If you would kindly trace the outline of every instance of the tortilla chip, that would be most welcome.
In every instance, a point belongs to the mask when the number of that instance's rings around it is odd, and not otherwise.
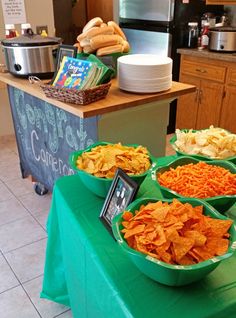
[[[144,254],[149,255],[169,264],[192,265],[226,253],[229,246],[229,239],[230,235],[228,231],[233,222],[229,220],[214,219],[203,214],[203,206],[192,207],[189,203],[182,203],[175,198],[172,203],[158,201],[154,203],[148,203],[146,206],[142,205],[139,210],[135,211],[134,215],[128,211],[124,211],[122,225],[125,227],[121,230],[129,246]]]

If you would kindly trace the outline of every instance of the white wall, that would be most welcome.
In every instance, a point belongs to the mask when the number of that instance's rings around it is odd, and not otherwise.
[[[31,24],[33,31],[36,32],[36,26],[48,25],[48,32],[50,36],[54,36],[55,29],[54,24],[53,8],[53,4],[52,0],[25,0],[25,6],[27,22]],[[13,125],[11,116],[10,107],[8,100],[6,86],[0,82],[0,136],[10,135],[14,133]],[[5,30],[1,2],[0,3],[0,39],[5,38]],[[4,63],[4,58],[2,50],[0,50],[0,63]],[[20,25],[16,25],[17,30],[20,32]]]

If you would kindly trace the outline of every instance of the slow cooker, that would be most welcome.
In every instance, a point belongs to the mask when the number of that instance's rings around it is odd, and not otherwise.
[[[55,70],[55,64],[58,47],[61,42],[62,42],[60,38],[50,37],[43,37],[39,35],[34,34],[30,35],[22,35],[22,36],[9,39],[2,40],[1,43],[3,47],[5,56],[5,60],[8,71],[12,74],[19,77],[27,77],[32,75],[36,76],[40,78],[48,78],[52,77]]]
[[[236,28],[230,27],[214,27],[216,28],[211,28],[209,32],[209,49],[213,51],[224,52],[230,52],[228,53],[236,52]]]

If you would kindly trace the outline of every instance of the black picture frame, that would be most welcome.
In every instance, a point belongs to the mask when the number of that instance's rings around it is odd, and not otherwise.
[[[58,48],[56,60],[56,73],[59,70],[63,57],[66,56],[75,58],[77,55],[77,47],[76,47],[72,45],[68,45],[61,44]]]
[[[126,209],[127,206],[131,203],[135,196],[138,190],[139,186],[136,182],[129,177],[122,169],[118,168],[115,175],[112,183],[106,198],[100,214],[100,219],[108,229],[111,233],[112,219],[118,214],[122,211]]]

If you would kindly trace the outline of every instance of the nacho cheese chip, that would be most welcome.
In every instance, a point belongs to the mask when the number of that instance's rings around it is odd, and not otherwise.
[[[203,206],[198,206],[194,207],[187,203],[182,203],[176,199],[173,199],[173,202],[169,204],[165,202],[148,203],[147,205],[141,207],[134,215],[129,211],[124,211],[123,216],[124,221],[122,223],[124,228],[120,231],[123,233],[128,245],[132,248],[140,252],[151,256],[169,264],[192,265],[226,253],[229,247],[229,235],[228,231],[233,223],[233,220],[226,220],[216,219],[203,215]],[[169,221],[173,219],[174,223]]]
[[[148,152],[146,148],[141,146],[136,147],[126,146],[121,145],[121,142],[116,144],[101,145],[93,148],[90,151],[82,153],[82,155],[78,157],[76,164],[77,168],[85,171],[97,177],[106,178],[113,178],[115,174],[117,168],[121,168],[123,171],[129,175],[138,175],[144,173],[150,168],[151,164]]]
[[[236,174],[231,173],[230,171],[220,166],[212,165],[208,164],[205,162],[199,162],[195,164],[192,163],[176,167],[175,169],[171,168],[163,173],[158,174],[157,178],[160,185],[172,190],[185,197],[206,198],[217,196],[226,195],[236,195]]]

